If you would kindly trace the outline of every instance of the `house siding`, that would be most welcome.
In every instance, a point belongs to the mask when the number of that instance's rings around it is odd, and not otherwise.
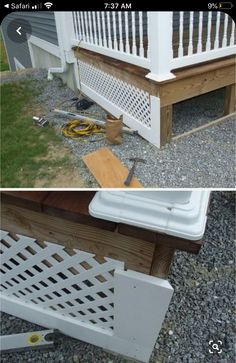
[[[8,36],[7,31],[7,27],[9,23],[13,20],[18,19],[23,19],[29,22],[32,28],[32,35],[55,45],[58,45],[58,42],[56,28],[54,12],[13,12],[5,17],[2,22],[1,27],[3,34],[5,42],[10,63],[11,70],[16,70],[15,66],[14,57],[18,59],[18,60],[23,66],[27,68],[32,66],[29,49],[27,42],[21,43],[17,43],[12,41]]]

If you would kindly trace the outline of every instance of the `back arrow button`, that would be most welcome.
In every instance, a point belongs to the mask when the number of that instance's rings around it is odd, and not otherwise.
[[[22,27],[21,26],[15,31],[20,35],[22,35],[20,31]]]

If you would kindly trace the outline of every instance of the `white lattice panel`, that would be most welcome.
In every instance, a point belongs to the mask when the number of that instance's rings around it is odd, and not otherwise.
[[[112,331],[114,327],[114,270],[118,267],[123,270],[124,263],[104,257],[104,263],[98,262],[93,254],[78,250],[68,251],[62,246],[48,242],[40,243],[33,239],[22,235],[17,235],[17,239],[11,237],[8,232],[1,231],[1,291],[2,295],[19,299],[30,306],[34,305],[42,307],[46,311],[56,312],[65,317],[69,317],[93,326],[99,327],[108,331]]]
[[[107,73],[99,69],[94,66],[83,61],[79,60],[79,69],[81,80],[85,85],[94,90],[111,103],[115,105],[125,113],[129,115],[133,118],[138,122],[146,127],[151,128],[150,95],[146,92]]]

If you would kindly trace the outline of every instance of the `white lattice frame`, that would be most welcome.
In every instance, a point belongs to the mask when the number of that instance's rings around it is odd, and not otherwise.
[[[78,250],[69,253],[64,247],[49,242],[39,243],[32,238],[16,234],[16,240],[7,231],[1,231],[1,310],[8,313],[48,328],[55,328],[70,336],[144,362],[148,362],[172,295],[173,290],[167,281],[130,270],[124,271],[124,263],[104,257],[104,263],[98,262],[93,254]],[[79,311],[84,311],[85,315],[80,316]],[[94,298],[85,301],[86,296]],[[66,301],[75,306],[66,305]],[[105,295],[95,295],[101,292]],[[99,311],[99,306],[104,308]],[[74,316],[69,315],[73,311]],[[73,289],[76,284],[77,288]]]
[[[160,117],[160,98],[150,94],[145,90],[123,80],[112,74],[101,69],[83,58],[83,60],[78,58],[78,70],[77,68],[78,73],[76,77],[77,82],[77,86],[82,92],[93,100],[106,110],[116,117],[123,115],[123,121],[126,125],[135,130],[145,139],[159,148],[161,146]]]

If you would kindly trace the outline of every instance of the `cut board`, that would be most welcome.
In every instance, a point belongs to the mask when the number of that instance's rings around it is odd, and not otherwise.
[[[108,188],[143,188],[142,184],[138,181],[136,177],[133,177],[129,186],[128,187],[124,185],[124,181],[128,175],[129,171],[120,161],[108,148],[104,147],[97,150],[83,157],[82,158],[86,165],[94,176],[97,181],[101,187]]]

